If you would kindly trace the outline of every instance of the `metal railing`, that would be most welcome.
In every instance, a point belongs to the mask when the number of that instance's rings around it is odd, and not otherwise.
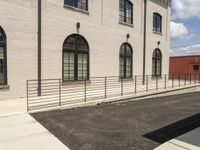
[[[196,84],[200,84],[200,74],[169,74],[171,75],[164,74],[164,75],[157,77],[150,75],[146,75],[145,80],[145,84],[143,84],[143,76],[139,75],[134,76],[130,79],[122,79],[117,76],[113,77],[94,77],[87,81],[64,82],[60,79],[43,79],[41,82],[41,96],[38,96],[38,80],[27,80],[27,103],[28,111],[40,109],[60,106],[89,101],[98,100],[106,101],[106,99],[131,95],[134,95],[138,93],[145,93],[147,92],[161,90],[178,87],[183,87],[189,85]]]

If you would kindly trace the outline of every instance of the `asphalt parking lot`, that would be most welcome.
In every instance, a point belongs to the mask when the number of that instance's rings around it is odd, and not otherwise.
[[[53,111],[30,114],[72,150],[150,150],[155,148],[165,142],[200,126],[200,91],[195,93],[191,93],[179,95],[135,101],[131,102],[107,104],[96,106]]]

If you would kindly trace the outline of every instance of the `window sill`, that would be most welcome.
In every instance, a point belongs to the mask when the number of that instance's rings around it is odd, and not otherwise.
[[[9,89],[9,85],[0,85],[0,90]]]
[[[78,8],[65,4],[64,3],[64,8],[70,9],[81,13],[84,14],[89,15],[89,11]]]
[[[62,82],[62,86],[75,85],[85,84],[86,81],[86,84],[90,84],[92,82],[89,80],[85,81],[64,81]]]
[[[119,21],[119,24],[131,27],[133,28],[134,26],[135,25],[124,22]]]
[[[153,31],[154,34],[161,35],[162,36],[163,35],[162,32]]]
[[[153,80],[162,79],[164,77],[160,76],[152,76],[151,79]]]
[[[119,78],[119,81],[122,81],[123,79],[123,82],[129,81],[133,81],[135,80],[131,77],[132,78]]]

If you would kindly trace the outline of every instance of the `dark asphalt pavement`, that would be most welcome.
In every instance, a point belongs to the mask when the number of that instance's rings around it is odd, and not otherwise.
[[[200,126],[200,91],[195,93],[192,93],[159,98],[155,98],[144,100],[122,103],[109,104],[90,107],[78,108],[45,112],[31,114],[36,119],[65,144],[72,150],[150,150],[155,148],[166,141],[185,133]]]

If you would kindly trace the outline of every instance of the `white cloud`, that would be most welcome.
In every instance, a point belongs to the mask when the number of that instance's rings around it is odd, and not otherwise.
[[[171,40],[178,40],[187,39],[191,37],[193,36],[191,35],[190,35],[188,30],[186,26],[183,25],[185,24],[180,23],[176,23],[172,21],[171,24],[170,33],[171,31]]]
[[[185,19],[189,19],[195,17],[200,17],[200,0],[173,0],[172,3],[172,7],[174,14],[173,13],[173,18]]]
[[[188,55],[200,55],[200,44],[195,44],[193,45],[192,45],[184,47],[173,49],[170,50],[170,52],[171,56],[175,56]]]

